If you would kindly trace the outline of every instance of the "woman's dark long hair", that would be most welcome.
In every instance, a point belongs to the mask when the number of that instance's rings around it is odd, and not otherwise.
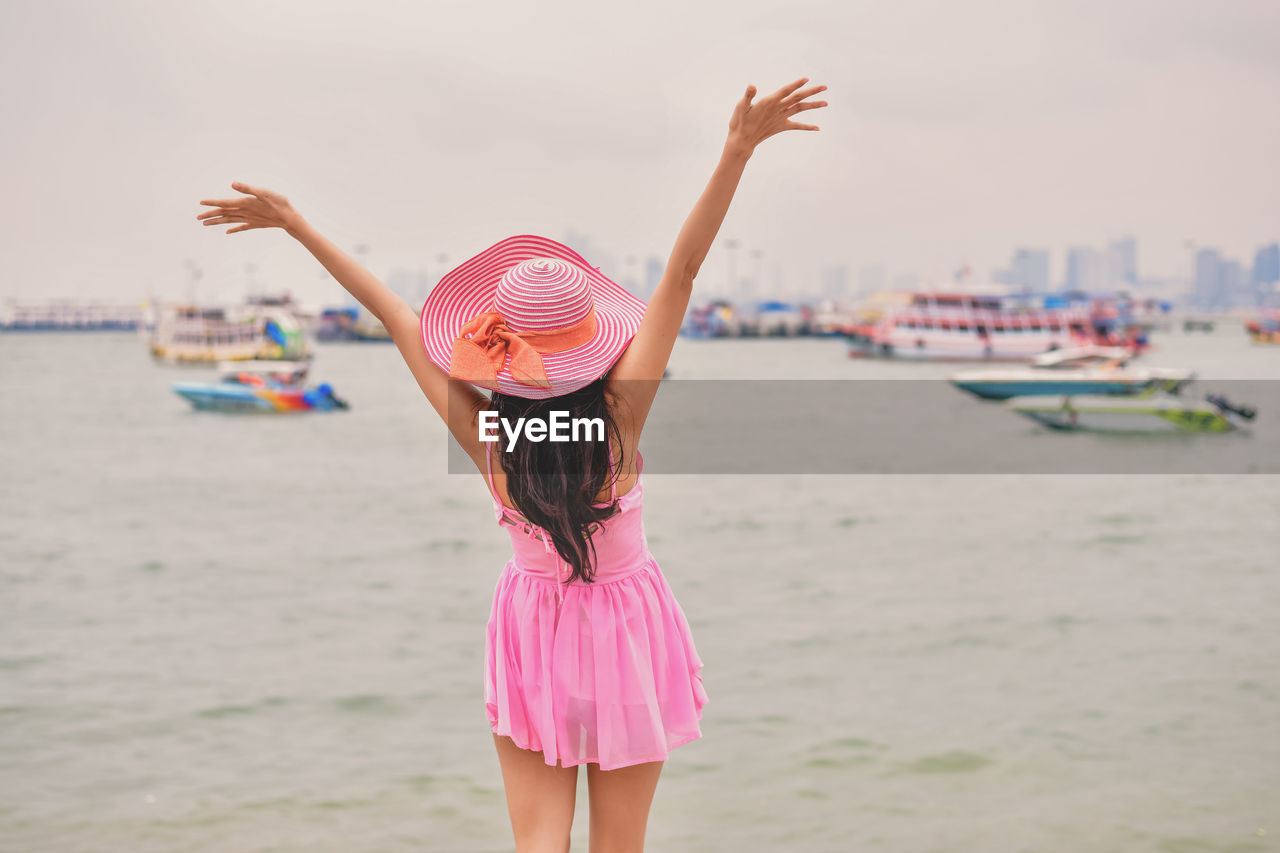
[[[494,391],[491,398],[491,409],[514,429],[520,418],[536,418],[550,423],[552,412],[568,412],[568,418],[599,418],[604,425],[604,441],[598,440],[597,431],[589,430],[588,440],[556,442],[548,440],[533,442],[521,435],[508,452],[506,433],[499,427],[498,450],[510,500],[528,521],[544,529],[557,553],[573,568],[571,578],[591,582],[594,578],[595,549],[590,537],[596,525],[617,512],[616,502],[607,507],[596,506],[596,495],[620,474],[623,462],[620,452],[611,469],[609,462],[610,442],[621,448],[621,434],[606,396],[605,376],[576,392],[545,399],[527,399]]]

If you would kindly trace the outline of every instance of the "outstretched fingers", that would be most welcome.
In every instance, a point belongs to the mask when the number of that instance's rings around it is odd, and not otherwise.
[[[824,100],[819,102],[804,102],[795,104],[787,107],[785,111],[787,115],[793,115],[799,112],[812,109],[822,108],[828,105]]]
[[[782,104],[786,106],[803,101],[812,96],[827,89],[826,85],[816,85],[793,93],[787,96],[782,99]]]
[[[202,199],[199,203],[211,208],[200,212],[195,217],[205,225],[235,225],[225,233],[235,233],[250,230],[276,227],[287,228],[291,222],[299,221],[296,213],[285,197],[274,191],[237,181],[231,184],[232,188],[245,194],[233,199]]]
[[[201,205],[211,205],[226,208],[233,208],[237,207],[246,200],[245,195],[263,198],[267,190],[250,186],[242,182],[232,182],[232,188],[246,194],[236,198],[228,199],[209,199],[199,200]]]
[[[810,80],[806,77],[797,80],[780,88],[768,97],[781,101],[785,99]]]
[[[224,215],[208,219],[203,222],[204,226],[217,225],[235,225],[236,227],[229,228],[225,233],[232,233],[264,227],[260,224],[249,222],[245,216],[241,215]]]
[[[239,209],[235,207],[219,206],[218,207],[198,213],[196,219],[205,219],[209,217],[226,215],[230,213],[240,213]],[[201,202],[203,205],[207,202]]]
[[[251,224],[255,223],[255,219],[248,211],[226,210],[214,210],[202,214],[197,218],[203,218],[203,225],[237,224],[238,223]],[[262,223],[258,222],[255,227]]]
[[[780,102],[783,116],[789,118],[807,110],[818,109],[828,106],[828,102],[806,100],[827,89],[826,85],[817,85],[802,89],[795,89]],[[817,131],[819,127],[815,125],[788,120],[783,125],[785,129]]]

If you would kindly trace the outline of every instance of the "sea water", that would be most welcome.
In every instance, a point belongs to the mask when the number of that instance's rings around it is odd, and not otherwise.
[[[311,376],[353,403],[351,411],[291,416],[197,414],[167,386],[212,371],[153,365],[135,334],[0,335],[0,849],[7,851],[455,851],[511,849],[502,784],[481,696],[484,629],[494,584],[510,548],[479,475],[448,474],[443,429],[392,345],[320,345]],[[646,475],[645,521],[651,545],[693,628],[709,697],[700,740],[673,750],[652,806],[648,847],[662,851],[1156,851],[1160,853],[1250,853],[1276,849],[1280,825],[1280,568],[1276,565],[1280,480],[1274,476],[848,476]],[[937,378],[953,367],[848,359],[839,340],[681,341],[670,364],[676,379]],[[1240,329],[1210,335],[1162,334],[1148,360],[1227,379],[1280,379],[1280,348],[1251,346]],[[582,774],[573,850],[587,850],[586,774]]]

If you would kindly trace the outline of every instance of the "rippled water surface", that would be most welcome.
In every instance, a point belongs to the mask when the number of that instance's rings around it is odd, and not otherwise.
[[[0,760],[0,849],[8,851],[359,851],[511,849],[501,779],[480,696],[484,626],[496,576],[509,551],[478,475],[447,474],[443,430],[392,346],[321,346],[312,375],[354,403],[349,413],[242,418],[189,411],[167,383],[209,373],[154,366],[131,334],[0,336]],[[646,477],[646,523],[651,545],[690,620],[705,667],[704,739],[673,750],[652,810],[651,850],[1124,851],[1250,853],[1277,849],[1280,777],[1279,479],[1269,476],[657,476]],[[678,378],[808,378],[944,376],[952,367],[847,360],[836,340],[681,342],[671,367]],[[1166,334],[1149,360],[1224,378],[1280,378],[1280,348],[1253,347],[1234,329],[1213,335]],[[573,849],[586,851],[587,811],[581,798]]]

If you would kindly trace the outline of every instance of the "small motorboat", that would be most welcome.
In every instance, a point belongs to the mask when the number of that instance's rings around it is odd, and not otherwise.
[[[1260,315],[1245,322],[1246,331],[1255,343],[1264,344],[1280,344],[1280,310],[1275,310]]]
[[[1006,405],[1018,413],[1052,429],[1134,433],[1209,433],[1224,432],[1244,426],[1256,416],[1256,410],[1251,407],[1233,404],[1220,395],[1209,395],[1200,400],[1157,392],[1130,397],[1112,395],[1049,395],[1018,397],[1008,400]]]
[[[196,410],[231,412],[259,412],[264,413],[344,410],[350,407],[346,401],[336,396],[328,383],[322,383],[309,389],[298,383],[283,382],[259,372],[242,370],[238,368],[228,372],[217,383],[173,382],[171,386],[175,393],[192,403]]]
[[[1085,346],[1052,351],[1037,356],[1028,367],[963,371],[952,375],[948,380],[958,388],[984,399],[1004,400],[1020,396],[1045,395],[1136,395],[1154,390],[1175,393],[1196,376],[1190,369],[1128,366],[1135,352],[1123,347]]]

